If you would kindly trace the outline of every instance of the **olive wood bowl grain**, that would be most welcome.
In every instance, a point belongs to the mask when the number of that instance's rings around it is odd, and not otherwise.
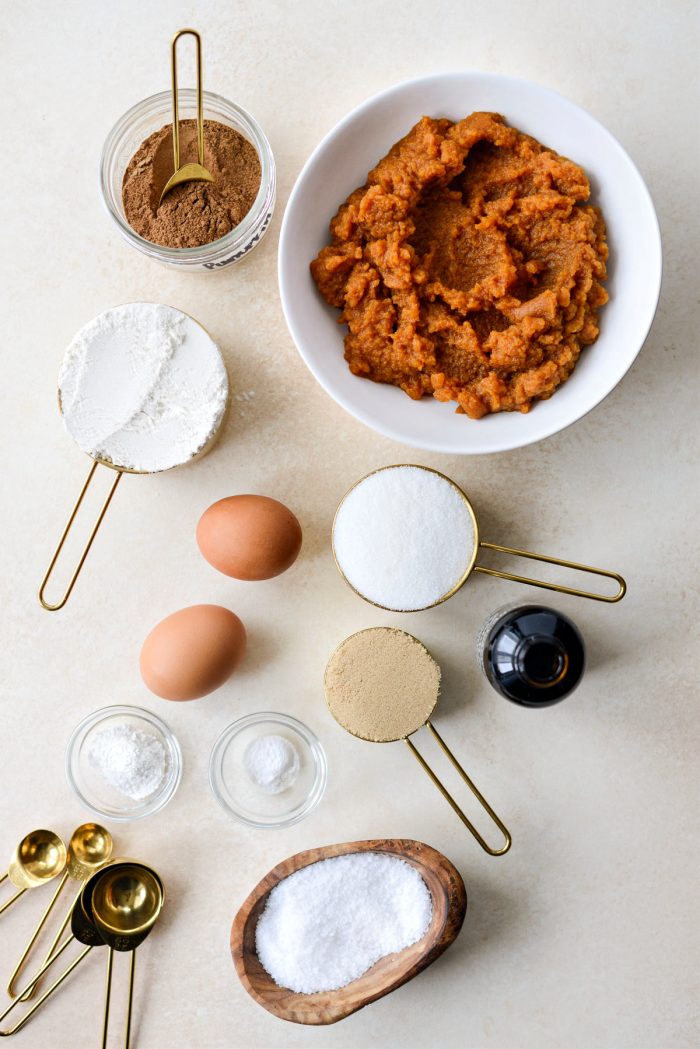
[[[254,1000],[277,1017],[291,1022],[310,1025],[325,1025],[337,1022],[406,983],[437,959],[455,939],[463,924],[467,905],[466,891],[460,874],[446,857],[426,844],[408,839],[377,839],[324,846],[299,853],[279,863],[261,880],[242,905],[233,922],[231,933],[231,948],[234,964],[241,983]],[[302,995],[275,984],[258,959],[255,946],[255,929],[270,892],[285,877],[315,862],[342,855],[365,852],[387,853],[400,857],[418,870],[431,893],[433,912],[429,928],[421,940],[399,952],[384,957],[359,978],[341,989]]]

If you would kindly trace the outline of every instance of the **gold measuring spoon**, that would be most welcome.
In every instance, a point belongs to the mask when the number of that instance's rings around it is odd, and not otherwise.
[[[186,28],[178,31],[172,39],[171,48],[171,67],[173,122],[172,130],[174,171],[161,192],[159,204],[170,190],[182,183],[189,181],[214,181],[213,176],[204,166],[203,92],[202,87],[202,46],[200,34],[195,29]],[[177,68],[177,41],[184,35],[194,36],[196,43],[197,112],[197,135],[198,163],[191,162],[180,166],[180,139]]]
[[[53,956],[21,991],[12,1003],[0,1016],[0,1024],[22,1002],[29,998],[39,982],[73,941],[84,944],[85,948],[67,967],[61,974],[13,1027],[8,1030],[0,1029],[0,1037],[7,1037],[19,1031],[46,1001],[64,982],[90,952],[93,947],[104,946],[104,942],[86,908],[86,903],[97,875],[93,875],[84,885],[78,900],[71,913],[71,935],[61,946]]]
[[[153,869],[139,863],[124,862],[112,865],[103,871],[95,881],[89,905],[95,926],[109,948],[103,1028],[102,1048],[106,1048],[109,1020],[112,974],[114,951],[131,952],[127,1014],[124,1047],[129,1049],[135,970],[135,951],[152,929],[161,912],[164,900],[164,889],[161,879]]]
[[[79,826],[73,833],[68,846],[67,867],[52,899],[49,903],[10,978],[7,988],[10,997],[15,997],[13,986],[53,907],[70,877],[81,883],[73,903],[69,909],[44,959],[42,967],[51,959],[70,920],[72,911],[82,889],[82,884],[99,868],[109,860],[113,849],[113,840],[111,834],[103,827],[93,822],[89,822]],[[38,988],[38,980],[32,992]]]
[[[503,855],[510,849],[512,841],[510,833],[468,775],[432,724],[430,719],[439,699],[441,673],[440,668],[426,648],[419,640],[404,631],[388,627],[377,627],[364,630],[350,636],[338,646],[327,664],[324,680],[325,695],[331,714],[346,731],[363,740],[381,743],[403,740],[428,776],[482,848],[491,856]],[[502,833],[505,842],[500,848],[491,848],[456,802],[419,752],[410,737],[425,725],[452,765]]]
[[[338,506],[333,525],[332,542],[335,564],[346,583],[364,600],[388,611],[420,611],[440,604],[456,594],[475,572],[564,594],[610,603],[620,601],[626,593],[626,581],[617,573],[583,564],[485,541],[480,538],[476,514],[467,494],[452,480],[438,471],[414,464],[398,464],[377,469],[356,482],[345,495]],[[395,527],[389,532],[374,516],[372,510],[363,509],[357,500],[362,489],[375,495],[383,495],[380,481],[400,481],[400,472],[423,471],[448,493],[452,492],[463,508],[461,534],[448,537],[460,543],[463,551],[462,565],[444,585],[446,591],[428,604],[408,597],[401,607],[387,607],[366,581],[368,566],[375,566],[379,559],[388,563],[399,581],[406,568],[433,549],[445,546],[447,538],[426,500],[426,517],[418,533],[415,526],[407,540],[404,517],[408,518],[417,511],[412,496],[401,497],[400,486],[395,485],[392,507],[395,513]],[[608,595],[494,569],[476,563],[481,549],[544,563],[613,580],[617,586],[615,593]],[[403,549],[410,543],[413,555],[400,560],[396,536],[401,536]],[[356,575],[358,559],[363,563],[362,583]]]
[[[67,860],[66,846],[61,838],[51,830],[39,829],[28,833],[21,841],[13,853],[7,873],[0,878],[0,883],[8,879],[19,891],[0,907],[0,915],[6,910],[29,889],[41,886],[61,873],[65,868]]]

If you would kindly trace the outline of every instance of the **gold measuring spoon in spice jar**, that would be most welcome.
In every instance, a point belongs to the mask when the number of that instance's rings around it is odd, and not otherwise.
[[[42,964],[42,969],[52,957],[70,920],[73,909],[82,889],[82,885],[92,874],[109,860],[113,849],[113,840],[111,834],[103,827],[93,822],[89,822],[79,826],[73,833],[68,846],[67,867],[52,899],[49,903],[10,978],[7,989],[10,998],[15,996],[13,986],[53,907],[64,888],[69,878],[80,882],[80,887],[57,932]],[[37,989],[39,980],[36,982],[30,994]]]
[[[39,982],[74,940],[80,943],[85,947],[64,970],[60,975],[11,1029],[7,1030],[0,1029],[0,1037],[7,1037],[19,1031],[87,956],[94,947],[104,946],[105,942],[98,931],[87,909],[87,903],[97,875],[93,875],[85,884],[71,913],[71,935],[61,946],[52,957],[20,992],[13,1002],[0,1016],[0,1024],[22,1002],[29,998]]]
[[[344,729],[359,739],[381,743],[403,740],[428,776],[482,848],[492,856],[504,855],[509,849],[512,841],[510,833],[472,781],[432,724],[430,719],[439,699],[441,670],[425,646],[413,636],[397,628],[377,627],[363,630],[345,639],[334,652],[327,665],[324,679],[325,695],[331,714]],[[491,848],[444,786],[417,749],[410,737],[426,726],[450,762],[506,839],[499,848]]]
[[[39,588],[39,601],[46,610],[55,611],[66,605],[123,473],[156,474],[194,461],[206,455],[215,443],[224,421],[229,392],[227,373],[220,350],[207,331],[190,316],[167,305],[138,302],[115,307],[95,317],[78,332],[66,350],[59,379],[59,406],[67,432],[93,462]],[[45,591],[99,465],[111,471],[112,483],[62,596],[50,601]]]
[[[131,952],[127,1014],[124,1047],[129,1049],[135,970],[135,951],[151,931],[161,912],[164,900],[164,887],[158,874],[151,868],[137,862],[120,862],[109,866],[95,881],[89,905],[95,926],[109,948],[102,1045],[106,1046],[109,1020],[112,972],[114,951]]]
[[[566,560],[487,542],[480,538],[476,515],[468,497],[454,481],[437,471],[422,466],[403,464],[381,468],[360,479],[344,496],[334,518],[332,544],[337,568],[350,587],[365,600],[388,611],[417,611],[436,606],[456,594],[474,572],[571,595],[609,603],[620,601],[627,591],[624,579],[617,573]],[[493,569],[476,563],[480,549],[520,557],[610,579],[617,584],[616,592],[608,595]]]
[[[173,122],[172,128],[174,171],[161,192],[159,203],[175,186],[188,181],[215,181],[212,175],[204,166],[204,139],[201,36],[196,30],[189,28],[179,30],[174,36],[171,45],[171,67]],[[184,35],[194,36],[196,43],[197,117],[197,139],[198,163],[190,162],[180,166],[180,139],[177,64],[177,41]]]
[[[39,829],[31,832],[23,838],[13,853],[7,873],[0,878],[0,883],[8,879],[20,891],[15,894],[0,907],[0,915],[6,910],[28,890],[42,885],[59,875],[65,868],[67,860],[67,851],[64,841],[51,830]]]

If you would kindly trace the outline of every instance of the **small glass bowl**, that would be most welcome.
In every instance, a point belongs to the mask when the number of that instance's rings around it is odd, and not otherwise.
[[[115,705],[98,710],[84,718],[74,730],[67,745],[65,763],[68,782],[81,802],[94,813],[117,822],[138,820],[159,811],[169,802],[179,785],[182,773],[182,755],[178,741],[166,724],[155,715],[144,709],[127,705]],[[107,782],[97,769],[90,764],[88,753],[89,742],[98,730],[125,724],[140,730],[160,740],[166,751],[166,772],[161,787],[143,799],[132,799]]]
[[[263,712],[246,716],[229,725],[221,734],[214,745],[209,763],[209,780],[214,795],[227,813],[243,824],[257,828],[279,828],[291,826],[306,817],[319,803],[325,790],[327,779],[327,764],[325,752],[319,740],[311,730],[293,717],[279,713]],[[300,767],[297,779],[291,787],[277,794],[266,794],[252,782],[245,769],[243,759],[248,745],[257,738],[269,734],[281,735],[293,745],[299,755]]]
[[[149,257],[169,265],[192,270],[215,270],[237,263],[259,243],[270,224],[276,199],[276,177],[274,160],[270,145],[261,128],[250,114],[235,104],[211,92],[203,92],[204,117],[233,127],[255,147],[261,163],[261,184],[253,205],[239,225],[218,240],[198,247],[186,248],[170,248],[156,244],[139,236],[126,220],[122,200],[122,185],[124,173],[133,155],[148,136],[172,121],[172,92],[166,91],[149,97],[133,106],[114,126],[107,137],[100,161],[99,184],[102,201],[120,233],[129,243]],[[197,119],[196,90],[180,89],[178,94],[180,119]]]

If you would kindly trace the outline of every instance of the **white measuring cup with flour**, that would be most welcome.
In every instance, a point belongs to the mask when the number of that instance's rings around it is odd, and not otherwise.
[[[457,593],[474,572],[584,598],[611,603],[621,600],[626,593],[626,581],[617,573],[579,563],[481,540],[476,515],[469,498],[454,481],[431,468],[410,464],[382,467],[356,482],[343,498],[336,511],[332,537],[334,560],[345,581],[364,600],[388,611],[409,612],[437,606]],[[608,595],[490,568],[476,563],[479,551],[485,549],[611,579],[618,585],[615,592]]]
[[[152,474],[178,467],[205,455],[216,442],[225,416],[229,393],[228,375],[219,348],[205,329],[190,316],[167,305],[138,302],[117,306],[95,317],[76,334],[65,353],[59,378],[58,403],[67,431],[93,462],[40,586],[38,598],[45,609],[55,611],[66,605],[123,473]],[[103,466],[115,475],[63,595],[52,602],[45,597],[45,590],[98,467]]]

